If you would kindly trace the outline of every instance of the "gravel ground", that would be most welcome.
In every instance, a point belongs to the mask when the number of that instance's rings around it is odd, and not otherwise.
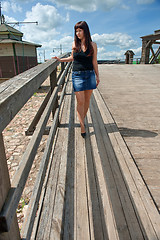
[[[17,169],[22,156],[32,136],[26,136],[25,133],[29,126],[36,113],[44,99],[49,89],[49,79],[47,79],[37,93],[35,93],[18,113],[6,128],[3,132],[5,148],[6,152],[8,166],[10,178],[11,181]],[[19,205],[17,211],[18,220],[20,229],[22,225],[27,208],[32,192],[33,187],[36,177],[36,173],[38,172],[39,166],[43,152],[45,147],[47,136],[44,135],[42,139],[34,161],[31,170]]]

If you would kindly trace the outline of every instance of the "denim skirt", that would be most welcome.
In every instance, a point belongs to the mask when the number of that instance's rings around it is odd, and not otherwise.
[[[74,71],[72,72],[72,76],[73,88],[75,92],[80,91],[95,89],[96,89],[96,81],[95,74],[94,70],[87,70],[83,71]]]

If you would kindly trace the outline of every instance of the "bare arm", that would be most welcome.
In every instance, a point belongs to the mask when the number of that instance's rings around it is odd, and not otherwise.
[[[52,58],[59,60],[57,61],[61,62],[72,62],[73,60],[73,50],[74,42],[72,45],[72,49],[71,56],[70,56],[66,58],[61,58],[61,59],[58,57],[56,56]]]
[[[97,61],[97,44],[92,42],[93,47],[94,51],[93,56],[93,67],[96,75],[97,87],[100,81],[99,78],[98,64]]]
[[[56,56],[52,58],[56,59],[60,62],[69,62],[73,61],[73,59],[72,55],[66,58],[61,58],[60,60],[60,58]]]

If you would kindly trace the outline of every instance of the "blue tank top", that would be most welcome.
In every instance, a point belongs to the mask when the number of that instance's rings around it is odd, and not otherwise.
[[[89,52],[88,48],[84,53],[82,50],[79,52],[74,52],[73,55],[74,60],[73,63],[73,71],[78,71],[93,70],[93,66],[92,59],[93,61],[93,56],[88,56]]]

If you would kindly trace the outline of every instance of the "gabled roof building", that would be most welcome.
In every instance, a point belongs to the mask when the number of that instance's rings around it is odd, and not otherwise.
[[[5,23],[4,23],[0,25],[0,78],[3,79],[10,78],[27,70],[37,65],[38,64],[37,59],[37,53],[36,49],[37,47],[41,47],[41,45],[25,41],[22,40],[23,34],[23,33]]]

